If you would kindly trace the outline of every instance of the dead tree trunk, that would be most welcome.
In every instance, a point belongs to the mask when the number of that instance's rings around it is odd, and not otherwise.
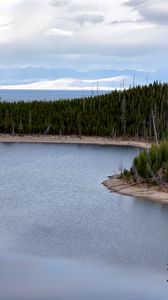
[[[153,108],[151,111],[153,123],[154,132],[155,138],[157,145],[159,144],[158,140],[158,136],[156,128],[155,117],[153,112]]]

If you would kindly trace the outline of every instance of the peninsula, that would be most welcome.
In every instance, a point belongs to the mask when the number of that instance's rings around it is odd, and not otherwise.
[[[103,182],[103,185],[109,189],[110,191],[125,195],[147,199],[157,202],[168,204],[168,142],[164,141],[159,144],[154,144],[148,149],[141,152],[138,157],[135,157],[130,170],[125,170],[120,174],[112,176],[109,176],[109,179]]]
[[[162,190],[157,186],[151,185],[144,183],[140,183],[135,185],[128,180],[120,178],[118,174],[113,176],[109,176],[108,180],[104,181],[102,184],[112,192],[114,192],[123,195],[130,196],[138,198],[150,200],[155,202],[162,203],[167,205],[168,203],[168,192]]]

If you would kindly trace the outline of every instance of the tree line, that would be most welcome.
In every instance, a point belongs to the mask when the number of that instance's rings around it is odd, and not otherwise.
[[[158,144],[153,144],[149,150],[142,151],[138,156],[134,158],[130,171],[126,170],[125,169],[122,175],[123,176],[127,178],[133,178],[135,182],[140,182],[144,180],[149,183],[151,183],[159,185],[163,187],[165,183],[168,183],[168,141],[164,141],[160,143],[162,144],[156,145]]]
[[[51,101],[15,102],[11,103],[7,102],[0,102],[0,133],[9,134],[44,134],[69,135],[102,136],[117,137],[121,136],[126,137],[143,138],[149,140],[164,138],[168,136],[168,84],[163,84],[155,82],[147,86],[139,86],[131,88],[127,90],[121,91],[116,90],[109,94],[102,95],[80,99],[69,100]]]

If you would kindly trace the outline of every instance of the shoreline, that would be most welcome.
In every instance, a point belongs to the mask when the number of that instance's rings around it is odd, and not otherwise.
[[[39,143],[48,144],[74,144],[89,145],[112,146],[119,146],[134,147],[146,149],[149,149],[152,143],[142,140],[129,139],[115,138],[106,137],[86,136],[74,136],[76,135],[71,136],[67,135],[68,136],[50,135],[18,135],[0,134],[0,143],[28,143],[41,144]],[[112,192],[128,196],[142,198],[150,200],[161,203],[168,204],[168,193],[162,191],[158,191],[158,187],[154,186],[150,186],[150,187],[145,184],[141,184],[134,186],[130,186],[130,182],[126,180],[117,177],[119,176],[115,175],[110,177],[102,183],[106,188]]]
[[[0,134],[0,143],[35,143],[56,144],[83,144],[98,145],[121,146],[125,146],[136,147],[140,148],[149,149],[151,145],[151,143],[146,141],[140,140],[131,139],[113,138],[108,137],[84,136],[79,137],[74,135],[70,136],[70,135],[65,136],[53,135],[18,135]]]
[[[141,183],[134,185],[128,180],[119,178],[119,175],[108,176],[110,178],[101,183],[111,192],[117,193],[122,195],[134,197],[148,200],[162,204],[164,204],[168,205],[168,193],[161,190],[160,191],[158,186],[150,186],[145,183]]]

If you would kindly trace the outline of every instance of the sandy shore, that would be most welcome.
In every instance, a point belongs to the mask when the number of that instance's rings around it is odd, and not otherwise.
[[[110,177],[108,177],[110,178],[102,183],[102,184],[111,191],[117,193],[124,195],[136,197],[146,199],[160,203],[167,204],[168,204],[168,193],[165,192],[161,190],[160,191],[158,186],[148,186],[147,184],[143,183],[135,185],[131,185],[131,183],[125,179],[120,179],[119,176],[115,175]]]
[[[66,136],[46,135],[13,135],[15,136],[10,135],[6,135],[0,134],[0,142],[3,143],[3,142],[8,143],[41,143],[62,144],[85,144],[102,145],[127,146],[143,148],[150,148],[151,144],[147,142],[143,141],[129,140],[123,140],[120,138],[114,138],[116,139],[105,137],[91,137],[81,136],[82,137],[75,136]]]

